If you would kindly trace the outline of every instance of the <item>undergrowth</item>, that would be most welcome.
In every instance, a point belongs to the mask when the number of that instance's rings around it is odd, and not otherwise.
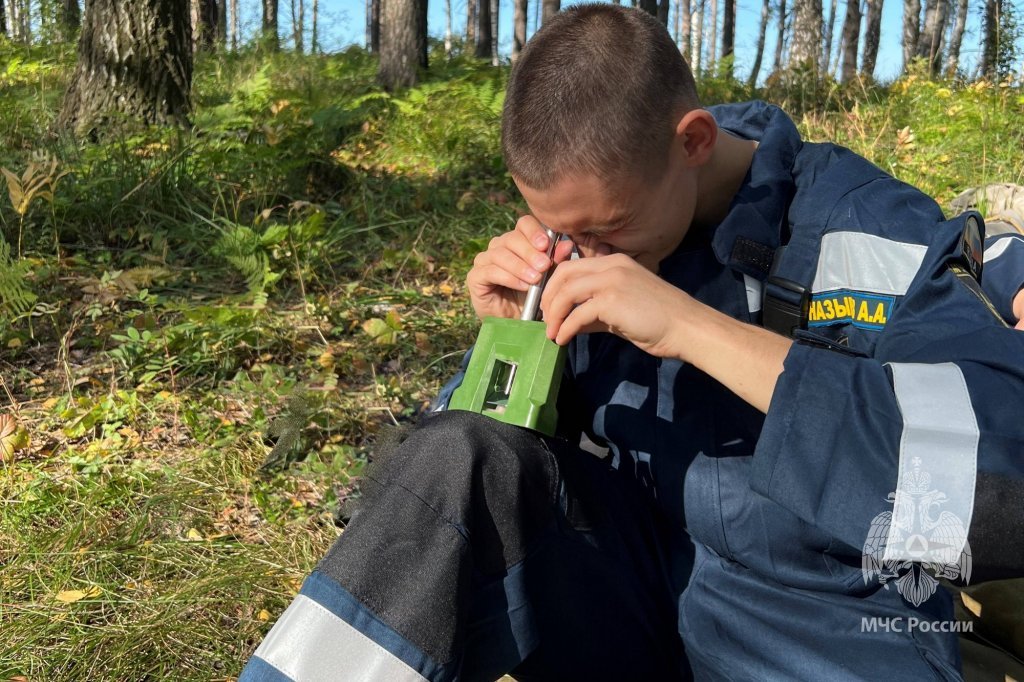
[[[413,421],[456,367],[476,328],[461,284],[474,256],[524,209],[501,165],[498,127],[507,72],[463,58],[437,60],[420,87],[390,95],[374,86],[375,60],[358,49],[334,55],[267,55],[256,50],[200,58],[196,68],[192,130],[125,129],[95,144],[80,144],[49,132],[75,59],[71,48],[30,49],[0,43],[0,165],[18,179],[0,198],[0,611],[0,676],[51,680],[232,678],[335,536],[381,427]],[[839,141],[946,203],[961,189],[992,181],[1023,182],[1024,95],[1018,83],[933,83],[914,75],[888,85],[809,82],[798,75],[755,92],[730,79],[704,77],[699,85],[705,103],[764,96],[792,111],[808,139]]]

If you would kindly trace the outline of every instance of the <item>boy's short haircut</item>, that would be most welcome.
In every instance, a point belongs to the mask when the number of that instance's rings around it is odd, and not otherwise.
[[[700,106],[691,71],[664,26],[646,12],[611,4],[585,4],[570,7],[551,18],[526,46],[513,69],[507,90],[502,123],[502,147],[509,173],[530,188],[543,190],[565,175],[592,175],[611,183],[632,177],[652,181],[664,170],[677,116]]]

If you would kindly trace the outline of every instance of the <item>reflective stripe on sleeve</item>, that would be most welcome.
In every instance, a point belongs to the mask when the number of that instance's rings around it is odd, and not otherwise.
[[[906,293],[922,262],[927,250],[926,246],[918,244],[899,242],[869,234],[843,231],[826,234],[822,237],[817,269],[811,291],[816,293],[841,289],[900,296]]]
[[[1024,239],[1017,236],[1008,236],[996,240],[989,247],[985,249],[983,259],[985,264],[999,257],[1015,242],[1024,244]]]
[[[261,659],[296,682],[314,682],[340,680],[348,682],[426,682],[425,678],[391,653],[313,600],[300,593],[286,610],[256,651],[253,656]]]
[[[979,429],[962,370],[953,363],[931,364],[890,363],[895,394],[904,423],[900,444],[898,482],[884,559],[950,564],[957,561],[965,547],[974,505]]]

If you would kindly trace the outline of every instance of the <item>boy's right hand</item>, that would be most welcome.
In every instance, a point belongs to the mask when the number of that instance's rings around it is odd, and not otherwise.
[[[515,229],[491,240],[486,251],[477,255],[466,280],[472,304],[478,317],[482,319],[487,316],[507,318],[518,318],[521,314],[527,291],[530,286],[541,281],[543,274],[556,263],[562,262],[570,257],[573,246],[572,241],[564,240],[557,245],[553,261],[546,256],[550,239],[541,225],[533,216],[526,215],[518,220]]]

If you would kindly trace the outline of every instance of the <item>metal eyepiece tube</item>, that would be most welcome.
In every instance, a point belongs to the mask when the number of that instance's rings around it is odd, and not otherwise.
[[[545,285],[553,269],[553,266],[543,273],[540,282],[529,287],[520,320],[527,321],[532,321],[538,319],[541,296]],[[543,224],[542,227],[550,239],[547,251],[547,258],[553,259],[556,246],[561,235],[556,233]]]

